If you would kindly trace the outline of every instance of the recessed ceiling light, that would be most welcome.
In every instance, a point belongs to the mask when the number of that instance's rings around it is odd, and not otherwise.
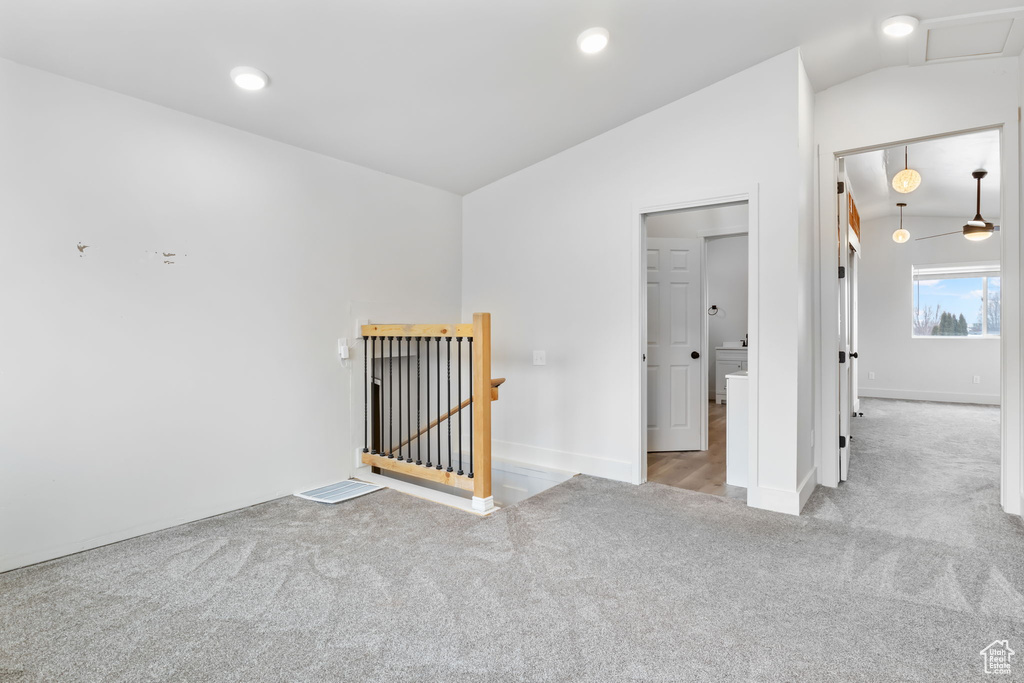
[[[901,15],[888,18],[883,22],[881,27],[884,33],[893,37],[904,37],[910,34],[917,28],[919,21],[914,17],[906,15]]]
[[[267,84],[269,80],[267,74],[260,70],[252,67],[240,66],[233,69],[230,74],[231,78],[238,87],[247,90],[259,90],[264,88]]]
[[[609,33],[607,29],[600,27],[594,27],[586,30],[580,34],[577,39],[577,43],[581,51],[588,54],[593,54],[601,51],[607,46],[609,38]]]

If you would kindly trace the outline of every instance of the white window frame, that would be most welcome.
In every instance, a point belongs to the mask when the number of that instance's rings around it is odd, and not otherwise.
[[[982,334],[978,335],[957,336],[939,335],[916,335],[911,324],[911,335],[913,339],[1000,339],[1000,334],[989,334],[987,327],[989,296],[989,277],[1001,278],[1001,267],[999,262],[968,262],[966,263],[913,265],[911,274],[912,300],[912,322],[916,308],[921,304],[915,298],[913,290],[915,283],[921,280],[935,280],[965,278],[982,278],[982,290],[983,294],[982,311]]]

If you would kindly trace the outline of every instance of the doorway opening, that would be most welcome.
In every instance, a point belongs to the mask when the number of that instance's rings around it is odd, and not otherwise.
[[[940,525],[950,514],[965,516],[965,509],[950,500],[967,501],[966,508],[979,509],[1000,503],[1002,268],[1003,259],[1001,130],[994,128],[860,151],[838,157],[839,189],[839,415],[838,479],[870,484],[874,498],[898,501],[904,510],[912,493],[877,495],[891,487],[906,489],[908,480],[916,492],[946,501],[927,517]],[[899,192],[897,176],[908,168],[917,172],[916,188]],[[875,505],[875,514],[885,514],[887,505]],[[893,482],[881,477],[888,470]]]
[[[746,444],[748,427],[749,275],[749,205],[746,200],[652,212],[643,214],[644,248],[642,268],[646,278],[645,303],[646,439],[647,481],[745,500],[749,454]]]

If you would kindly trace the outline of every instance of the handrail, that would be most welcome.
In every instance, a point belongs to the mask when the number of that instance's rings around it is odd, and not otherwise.
[[[473,492],[472,504],[475,510],[485,512],[493,508],[491,489],[491,402],[498,399],[498,387],[505,382],[505,378],[491,378],[490,313],[474,313],[472,324],[369,324],[360,326],[364,343],[364,442],[362,462],[373,467],[434,481]],[[388,448],[379,453],[369,448],[369,386],[373,381],[373,370],[368,363],[367,355],[376,363],[376,358],[388,359]],[[425,395],[429,420],[431,398],[429,344],[432,337],[436,343],[437,409],[442,402],[441,389],[440,341],[445,338],[447,346],[447,402],[450,406],[455,398],[460,404],[434,419],[424,430],[419,428],[419,396]],[[404,339],[407,348],[415,339],[417,352],[423,339],[428,341],[426,385],[427,393],[421,395],[419,357],[416,363],[416,384],[413,388],[411,353],[404,358],[405,384],[403,378],[402,344]],[[401,440],[403,432],[416,430],[417,434],[406,439],[393,449],[389,437],[394,434],[392,420],[395,393],[392,395],[392,342],[398,343],[398,360],[394,367],[397,377],[397,435]],[[431,452],[428,440],[425,463],[420,460],[420,446],[416,446],[416,459],[414,463],[411,443],[436,428],[437,432],[437,464],[431,464]],[[471,411],[468,471],[464,471],[463,420],[458,420],[458,434],[454,434],[452,417],[468,407]],[[462,340],[469,341],[470,397],[462,402]],[[448,468],[442,466],[442,437],[439,425],[448,420]],[[454,367],[458,377],[453,376],[453,359],[451,343],[457,341],[458,360]],[[381,356],[375,356],[379,340]],[[415,414],[416,426],[409,424]],[[386,355],[384,344],[385,338],[388,343]],[[458,456],[457,469],[454,460],[454,455]],[[452,386],[458,390],[452,395]]]
[[[463,401],[460,406],[451,409],[444,415],[432,421],[417,433],[401,443],[395,450],[399,451],[443,422],[465,409],[469,407],[473,399],[470,397]],[[492,378],[491,383],[491,400],[494,401],[498,399],[497,390],[506,380],[505,378]]]

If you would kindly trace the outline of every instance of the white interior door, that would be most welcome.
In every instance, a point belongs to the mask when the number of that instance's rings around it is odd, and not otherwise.
[[[843,191],[837,193],[838,198],[839,272],[842,276],[839,280],[839,345],[840,356],[838,359],[839,387],[839,480],[846,481],[849,467],[850,439],[850,427],[852,410],[851,399],[852,375],[850,357],[850,306],[851,296],[849,271],[850,261],[850,229],[849,225],[848,180],[846,176],[844,160],[839,159],[838,175]]]
[[[850,312],[850,340],[851,354],[850,371],[851,381],[850,385],[852,413],[860,413],[859,382],[859,316],[858,312],[859,298],[859,288],[860,248],[851,252],[849,262]]]
[[[706,376],[704,360],[701,356],[703,332],[702,328],[701,291],[703,283],[701,241],[695,238],[648,238],[647,243],[646,263],[647,271],[647,387],[648,451],[676,451],[701,450],[703,431],[702,417],[707,398],[702,395],[703,386],[702,377]]]

